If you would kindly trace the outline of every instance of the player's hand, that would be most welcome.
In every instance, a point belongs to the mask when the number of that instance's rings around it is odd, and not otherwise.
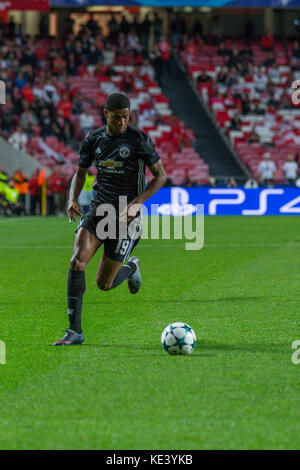
[[[124,221],[130,222],[140,214],[141,210],[142,203],[137,203],[139,202],[132,201],[131,203],[127,205],[120,215],[120,221],[122,222],[126,222]]]
[[[81,212],[79,211],[79,207],[77,203],[78,202],[70,202],[68,206],[67,212],[68,214],[69,219],[69,223],[72,223],[73,219],[76,223],[76,215],[82,216]]]

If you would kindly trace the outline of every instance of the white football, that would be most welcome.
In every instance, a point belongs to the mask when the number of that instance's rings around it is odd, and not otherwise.
[[[190,326],[183,322],[175,322],[167,326],[163,331],[161,337],[161,342],[163,347],[165,351],[172,355],[188,355],[192,353],[195,348],[196,344],[196,336],[194,330]]]

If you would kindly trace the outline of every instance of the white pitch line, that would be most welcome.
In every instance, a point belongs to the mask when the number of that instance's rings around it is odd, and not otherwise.
[[[241,244],[237,243],[227,244],[205,244],[203,248],[245,248],[268,247],[279,247],[283,246],[289,248],[287,247],[292,247],[299,246],[300,242],[293,242],[289,243],[265,243]],[[15,246],[7,245],[0,248],[1,250],[10,249],[14,250],[29,249],[73,249],[73,245],[19,245]],[[178,249],[178,244],[161,244],[157,243],[155,244],[152,243],[148,244],[143,244],[148,247],[161,248],[173,248]],[[184,244],[180,244],[179,247],[184,247]]]
[[[0,218],[0,224],[2,224],[18,222],[32,220],[37,220],[39,219],[33,216],[32,217],[16,218],[3,219],[1,220]]]

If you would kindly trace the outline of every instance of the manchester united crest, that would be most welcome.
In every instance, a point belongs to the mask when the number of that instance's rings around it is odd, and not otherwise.
[[[119,155],[123,158],[127,158],[130,154],[130,150],[127,146],[123,146],[121,147],[120,147],[119,151]]]

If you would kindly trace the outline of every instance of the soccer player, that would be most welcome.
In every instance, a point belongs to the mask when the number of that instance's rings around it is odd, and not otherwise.
[[[106,125],[89,133],[82,142],[79,154],[78,168],[72,180],[67,211],[70,223],[76,220],[76,215],[82,216],[79,210],[77,199],[83,187],[88,169],[94,161],[98,171],[96,187],[97,195],[92,201],[88,212],[81,220],[76,231],[74,250],[69,269],[67,291],[69,326],[64,337],[53,344],[54,346],[83,344],[84,340],[81,325],[81,316],[83,297],[86,288],[85,277],[85,268],[100,246],[104,243],[104,253],[98,267],[96,278],[99,289],[106,291],[117,287],[127,279],[130,293],[136,294],[141,286],[139,259],[133,256],[123,265],[140,239],[141,228],[140,223],[140,212],[142,204],[161,188],[166,180],[165,170],[152,142],[145,133],[128,126],[130,111],[130,101],[126,95],[119,93],[113,93],[106,100],[104,112],[107,121]],[[98,230],[108,213],[101,209],[112,207],[107,204],[112,204],[116,229],[115,235],[109,231],[107,238]],[[145,189],[145,164],[149,167],[154,177]],[[127,196],[127,204],[124,209],[119,210],[119,196]],[[124,221],[126,230],[120,233],[119,221]]]

